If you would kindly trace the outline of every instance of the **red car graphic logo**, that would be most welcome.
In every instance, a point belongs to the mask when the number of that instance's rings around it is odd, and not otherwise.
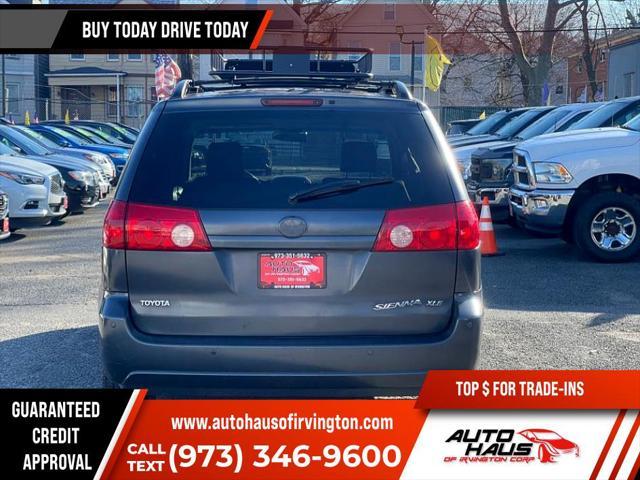
[[[527,429],[518,433],[533,443],[538,444],[538,459],[543,463],[552,463],[556,461],[557,457],[564,455],[571,455],[579,456],[579,449],[578,445],[571,441],[564,438],[555,432],[547,429]]]
[[[320,268],[312,263],[306,260],[300,260],[293,262],[295,265],[302,269],[302,272],[304,276],[308,276],[312,273],[321,271],[320,270]]]

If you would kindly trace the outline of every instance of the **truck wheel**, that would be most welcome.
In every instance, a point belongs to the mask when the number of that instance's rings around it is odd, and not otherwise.
[[[630,260],[640,252],[640,201],[629,195],[615,192],[603,192],[592,196],[579,207],[574,221],[574,237],[578,246],[581,250],[597,260],[605,262],[621,262]]]

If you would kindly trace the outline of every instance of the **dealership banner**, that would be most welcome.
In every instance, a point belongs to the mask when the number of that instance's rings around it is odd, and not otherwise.
[[[161,51],[231,49],[257,49],[273,14],[271,9],[240,8],[234,9],[217,8],[213,10],[175,9],[150,9],[138,5],[136,9],[126,8],[99,9],[76,6],[69,8],[8,8],[0,5],[2,12],[0,19],[0,52],[40,51],[50,53],[73,52],[81,48],[84,53],[107,51],[111,52],[128,51],[155,53]],[[28,25],[28,35],[24,30]]]
[[[2,390],[3,431],[10,444],[4,448],[3,466],[9,478],[179,479],[365,479],[369,480],[412,479],[636,479],[640,462],[640,371],[549,371],[544,372],[446,371],[429,373],[419,399],[339,400],[145,400],[146,390]],[[464,401],[476,394],[477,409]],[[444,397],[451,405],[440,404]],[[437,408],[429,406],[433,398]],[[539,401],[545,408],[535,408]]]

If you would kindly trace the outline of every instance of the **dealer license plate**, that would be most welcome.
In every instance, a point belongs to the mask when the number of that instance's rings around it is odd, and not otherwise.
[[[326,288],[326,253],[275,252],[259,253],[258,258],[258,287],[262,289],[313,289]]]

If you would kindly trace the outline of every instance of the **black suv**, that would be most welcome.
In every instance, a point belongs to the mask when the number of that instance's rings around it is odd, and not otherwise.
[[[105,219],[100,327],[106,385],[158,387],[199,387],[233,394],[363,396],[378,394],[416,394],[428,369],[471,369],[477,360],[482,312],[478,219],[442,133],[427,106],[412,97],[403,83],[374,81],[356,62],[304,60],[305,73],[278,72],[276,64],[301,65],[299,59],[278,63],[275,58],[262,70],[244,70],[240,60],[209,83],[182,81],[171,98],[156,105],[144,126]]]

